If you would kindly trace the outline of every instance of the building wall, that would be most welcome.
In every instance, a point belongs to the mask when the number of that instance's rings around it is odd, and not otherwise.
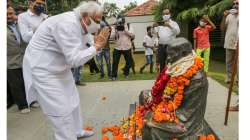
[[[130,27],[133,28],[135,36],[134,44],[135,44],[136,51],[144,51],[144,47],[142,45],[144,36],[145,36],[147,32],[146,31],[146,27],[148,26],[152,26],[153,24],[153,20],[154,22],[153,18],[155,18],[151,15],[147,16],[137,16],[129,17],[125,17],[125,21],[128,23],[130,23]]]
[[[134,29],[135,37],[134,44],[135,42],[136,51],[144,51],[144,47],[142,46],[142,42],[144,37],[146,33],[146,27],[153,24],[154,20],[154,16],[153,15],[150,15],[146,16],[139,16],[129,17],[125,17],[126,22],[132,23],[129,25]],[[217,27],[218,28],[214,31],[210,33],[210,42],[212,47],[211,48],[211,57],[212,59],[224,62],[225,56],[224,47],[223,49],[224,39],[224,34],[220,31],[219,27],[221,19],[219,17],[218,19],[214,19],[214,22]],[[177,21],[177,22],[180,27],[180,35],[179,33],[178,37],[183,37],[187,39],[192,43],[193,43],[193,29],[197,27],[197,23],[193,22],[181,21]]]
[[[130,23],[130,25],[133,29],[135,34],[135,38],[134,42],[136,50],[137,51],[144,51],[144,47],[142,45],[143,39],[146,33],[146,27],[148,26],[152,26],[154,22],[154,17],[153,15],[149,15],[147,16],[141,16],[125,17],[126,22]],[[176,22],[179,24],[181,32],[180,33],[178,36],[188,38],[189,33],[188,30],[188,23],[186,22]]]

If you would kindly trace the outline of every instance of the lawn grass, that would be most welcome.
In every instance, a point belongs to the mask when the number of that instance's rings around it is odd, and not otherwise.
[[[140,74],[139,72],[140,68],[146,61],[146,59],[144,53],[134,54],[133,56],[135,63],[135,68],[136,74],[133,74],[131,69],[130,71],[129,77],[127,80],[122,73],[122,70],[121,70],[124,66],[125,65],[125,61],[123,56],[121,56],[119,65],[118,70],[118,79],[116,79],[120,81],[129,80],[151,80],[156,78],[157,74],[156,72],[152,73],[149,72],[149,66],[145,68],[143,74]],[[84,82],[102,82],[109,81],[107,75],[107,73],[106,64],[104,60],[104,70],[106,75],[105,76],[103,79],[100,79],[100,74],[98,74],[90,75],[89,68],[88,64],[87,66],[86,64],[83,69],[82,80]],[[155,57],[154,60],[155,62]],[[154,69],[155,71],[155,66]]]
[[[212,61],[214,60],[210,61],[209,68],[208,76],[212,78],[224,86],[228,88],[229,86],[229,84],[227,84],[224,82],[226,77],[226,71],[225,67],[226,69],[225,63],[218,61]],[[235,84],[233,88],[233,91],[238,94],[238,88],[236,84]]]
[[[129,77],[127,80],[124,76],[121,69],[124,67],[125,63],[124,57],[122,55],[121,57],[118,69],[118,79],[116,79],[120,81],[135,80],[153,80],[156,78],[157,74],[156,70],[155,69],[155,64],[154,67],[154,73],[151,74],[149,71],[149,66],[145,68],[144,73],[142,74],[139,73],[140,68],[146,61],[144,53],[136,53],[138,54],[134,54],[133,57],[135,62],[135,66],[136,74],[133,74],[130,69],[130,72]],[[215,60],[210,60],[210,62],[208,76],[219,82],[221,84],[226,87],[230,86],[228,85],[224,82],[226,75],[225,63],[221,61]],[[82,82],[102,82],[109,81],[107,75],[102,79],[100,79],[100,74],[98,74],[90,75],[89,68],[86,64],[83,69],[82,78]],[[237,93],[238,91],[238,87],[236,86],[235,85],[233,91]],[[104,61],[104,66],[105,74],[107,73],[106,70],[106,65]],[[154,63],[155,61],[155,55],[153,59]],[[112,52],[111,55],[112,57]]]

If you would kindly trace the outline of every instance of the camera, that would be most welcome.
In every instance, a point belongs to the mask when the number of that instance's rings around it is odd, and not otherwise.
[[[119,31],[124,31],[125,29],[125,18],[123,17],[118,17],[116,24],[116,30]]]

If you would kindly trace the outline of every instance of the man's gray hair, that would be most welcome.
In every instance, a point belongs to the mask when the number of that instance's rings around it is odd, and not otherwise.
[[[103,7],[102,9],[101,5],[96,2],[92,1],[87,1],[89,2],[81,2],[74,10],[76,14],[80,19],[82,15],[82,14],[86,13],[90,15],[93,15],[97,13],[102,13],[103,11]]]

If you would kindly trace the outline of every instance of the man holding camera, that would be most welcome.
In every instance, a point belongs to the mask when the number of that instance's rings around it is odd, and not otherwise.
[[[176,36],[180,33],[180,29],[178,24],[175,21],[171,20],[171,14],[169,9],[165,9],[163,12],[163,17],[162,15],[163,22],[160,23],[160,26],[157,27],[155,31],[159,39],[158,57],[160,66],[160,71],[162,71],[167,63],[165,60],[166,60],[167,56],[167,51],[166,53],[167,47],[169,42],[176,38]]]
[[[117,74],[119,62],[121,54],[123,55],[126,62],[126,65],[124,69],[124,74],[126,78],[128,78],[129,72],[130,66],[131,68],[132,57],[131,52],[132,44],[131,39],[135,37],[132,31],[130,29],[129,31],[126,25],[125,27],[125,20],[123,17],[119,17],[117,22],[116,25],[116,30],[115,37],[117,45],[116,46],[114,49],[113,54],[112,74],[112,80],[116,80],[117,78]]]

